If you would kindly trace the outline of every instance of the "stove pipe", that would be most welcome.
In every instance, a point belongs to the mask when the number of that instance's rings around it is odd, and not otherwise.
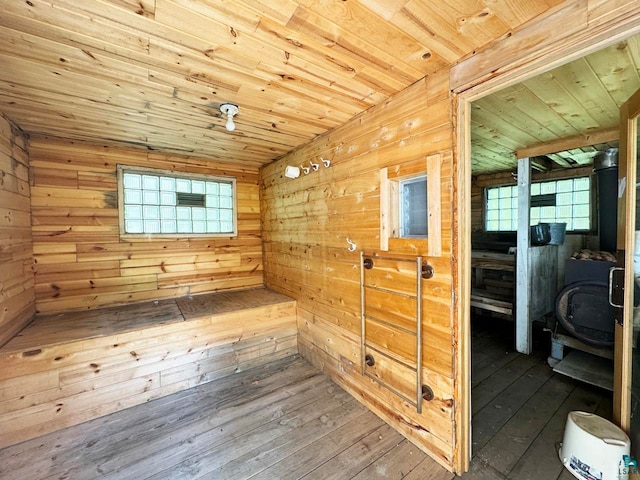
[[[610,148],[605,151],[598,152],[594,158],[594,171],[597,177],[598,201],[598,212],[599,246],[600,250],[611,252],[616,252],[617,248],[617,231],[618,177],[618,148]]]

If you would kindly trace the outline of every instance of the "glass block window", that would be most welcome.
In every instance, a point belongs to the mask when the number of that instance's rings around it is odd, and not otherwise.
[[[119,165],[118,170],[121,233],[126,234],[178,236],[185,235],[209,235],[236,236],[235,178],[182,174],[175,174],[169,171],[123,167]]]
[[[427,180],[426,175],[405,180],[399,182],[399,202],[400,210],[399,214],[400,224],[400,237],[404,238],[411,237],[427,237]]]
[[[517,231],[517,210],[518,206],[517,199],[517,186],[487,187],[486,192],[485,225],[487,231]]]
[[[586,177],[573,178],[531,183],[531,200],[530,221],[531,225],[542,223],[567,223],[566,231],[590,231],[592,227],[591,177]],[[485,219],[485,231],[517,231],[517,186],[500,186],[486,188]]]

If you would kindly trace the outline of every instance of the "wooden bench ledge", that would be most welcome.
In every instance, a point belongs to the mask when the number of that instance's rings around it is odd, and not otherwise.
[[[231,312],[263,307],[276,304],[294,302],[291,298],[265,288],[205,294],[194,296],[124,305],[89,310],[65,312],[56,314],[39,315],[10,341],[0,349],[0,355],[51,346],[66,343],[103,337],[201,318],[209,318]]]
[[[183,390],[297,353],[296,301],[264,288],[202,295],[191,297],[40,316],[0,350],[0,448],[10,445]]]

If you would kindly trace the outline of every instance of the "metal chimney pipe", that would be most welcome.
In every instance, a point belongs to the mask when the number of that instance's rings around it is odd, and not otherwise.
[[[618,148],[610,148],[605,151],[599,152],[594,158],[594,171],[597,177],[598,199],[598,222],[600,250],[612,252],[616,253],[617,245],[617,199],[618,191]]]

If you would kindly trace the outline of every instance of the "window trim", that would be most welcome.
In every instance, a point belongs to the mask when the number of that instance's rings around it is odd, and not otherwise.
[[[156,168],[117,164],[117,186],[119,229],[119,235],[121,239],[128,239],[171,238],[233,238],[238,236],[238,224],[237,183],[235,177],[219,175],[201,174]],[[232,188],[232,232],[212,233],[125,233],[124,202],[124,173],[145,174],[153,174],[159,176],[164,176],[174,178],[182,178],[192,180],[217,181],[231,184]]]
[[[416,251],[425,252],[430,256],[442,256],[442,250],[441,173],[443,163],[445,159],[442,154],[427,155],[426,159],[418,159],[394,166],[381,168],[379,172],[380,184],[380,251],[394,250],[415,252]],[[399,196],[399,181],[426,175],[427,179],[427,237],[399,237]]]

